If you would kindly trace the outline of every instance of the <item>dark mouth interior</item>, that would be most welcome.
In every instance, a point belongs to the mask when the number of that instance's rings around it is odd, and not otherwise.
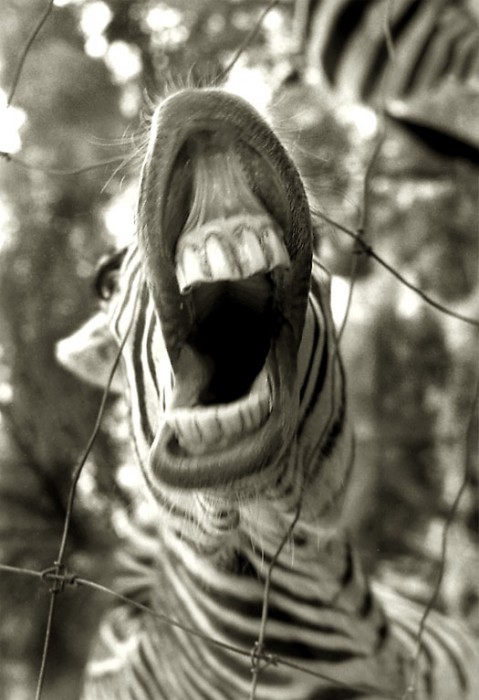
[[[244,280],[215,282],[199,285],[189,292],[194,318],[194,323],[187,341],[190,346],[202,356],[211,374],[207,385],[200,394],[198,402],[202,405],[222,404],[236,401],[248,393],[252,384],[264,365],[275,331],[275,323],[273,283],[269,275],[259,274]]]

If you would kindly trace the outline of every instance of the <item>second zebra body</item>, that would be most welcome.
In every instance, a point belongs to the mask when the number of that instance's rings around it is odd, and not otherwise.
[[[472,10],[473,0],[394,0],[306,0],[298,33],[304,56],[306,70],[311,80],[345,101],[379,105],[391,98],[409,99],[416,95],[433,94],[449,83],[463,90],[467,85],[477,91],[479,87],[479,41],[478,12]]]

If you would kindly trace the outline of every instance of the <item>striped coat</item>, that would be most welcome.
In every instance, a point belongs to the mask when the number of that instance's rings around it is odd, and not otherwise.
[[[471,3],[461,0],[310,0],[298,30],[309,78],[344,101],[377,105],[392,97],[406,99],[429,92],[434,93],[451,83],[460,91],[462,86],[479,89],[479,37],[478,12],[472,12]]]
[[[104,618],[86,675],[84,700],[123,698],[305,700],[408,698],[442,700],[475,698],[479,689],[479,649],[457,625],[433,613],[429,618],[419,656],[416,640],[422,609],[367,581],[347,537],[339,525],[343,499],[353,466],[354,448],[348,417],[344,377],[331,319],[326,275],[312,253],[311,219],[301,180],[286,152],[264,121],[243,101],[216,89],[187,89],[165,100],[154,114],[140,185],[137,239],[124,255],[109,322],[117,343],[122,343],[135,448],[152,508],[149,523],[134,528],[120,556],[116,589],[147,608],[118,604]],[[259,641],[259,650],[274,656],[263,666],[251,651]]]

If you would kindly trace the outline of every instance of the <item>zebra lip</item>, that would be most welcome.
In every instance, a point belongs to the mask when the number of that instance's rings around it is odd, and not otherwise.
[[[209,453],[220,450],[237,441],[249,437],[262,427],[270,415],[272,406],[272,386],[265,366],[252,385],[250,392],[245,396],[231,403],[208,406],[176,407],[169,410],[165,416],[166,422],[173,432],[181,448],[191,455],[197,455]]]
[[[283,445],[288,445],[293,436],[289,434],[281,406],[288,405],[294,414],[292,398],[287,389],[289,371],[277,365],[274,348],[247,396],[226,406],[177,408],[169,412],[157,433],[149,454],[149,468],[153,477],[166,486],[183,489],[216,488],[228,487],[246,477],[255,476],[275,462]],[[202,435],[202,440],[196,448],[187,450],[181,443],[185,436],[179,438],[177,432],[185,431],[195,423]],[[221,433],[214,434],[213,422],[218,418],[221,424]],[[198,433],[192,433],[188,447],[198,438]]]

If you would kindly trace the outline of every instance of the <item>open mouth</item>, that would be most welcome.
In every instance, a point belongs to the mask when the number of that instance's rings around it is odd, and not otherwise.
[[[157,306],[175,377],[173,397],[162,420],[150,452],[149,467],[154,475],[168,484],[182,487],[217,486],[262,470],[278,456],[292,436],[295,423],[294,384],[296,353],[302,326],[301,309],[297,321],[293,319],[297,305],[294,271],[298,249],[292,244],[290,214],[286,187],[262,153],[252,146],[243,133],[224,121],[207,121],[186,130],[171,158],[161,203],[163,229],[168,234],[161,244],[149,238],[146,245],[151,258],[158,249],[157,259],[146,270]],[[301,305],[305,305],[307,285],[303,282]],[[159,269],[163,286],[157,281]]]

